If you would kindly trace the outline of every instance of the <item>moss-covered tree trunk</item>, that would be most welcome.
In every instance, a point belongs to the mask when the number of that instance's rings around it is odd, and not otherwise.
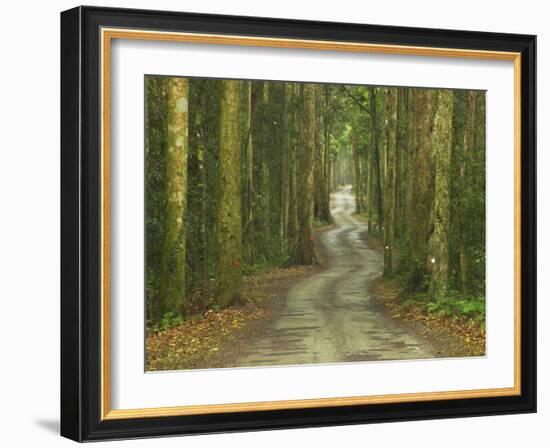
[[[269,99],[267,111],[267,128],[268,132],[267,159],[269,198],[268,206],[270,226],[269,240],[270,252],[269,262],[279,262],[283,259],[284,253],[284,245],[285,231],[283,223],[284,213],[284,197],[283,178],[285,174],[283,170],[283,165],[285,162],[285,144],[284,123],[285,85],[281,82],[269,83]]]
[[[184,220],[187,195],[188,126],[188,79],[175,77],[167,79],[167,123],[166,146],[167,151],[166,172],[167,183],[166,188],[165,224],[161,266],[161,283],[160,288],[161,316],[169,311],[175,314],[185,314],[185,241],[186,243]]]
[[[415,102],[415,146],[413,155],[414,165],[410,172],[412,183],[411,211],[409,223],[410,229],[411,257],[409,261],[410,282],[415,288],[426,289],[430,285],[425,283],[426,275],[431,268],[430,260],[428,256],[428,248],[430,235],[433,224],[433,201],[434,181],[432,143],[432,132],[434,100],[434,91],[429,89],[416,89]]]
[[[386,148],[387,158],[387,164],[385,184],[385,194],[384,203],[385,207],[384,246],[384,275],[387,276],[393,272],[394,231],[395,198],[396,192],[395,178],[396,168],[395,164],[396,160],[396,149],[397,95],[396,89],[388,88],[386,94],[387,144]]]
[[[329,201],[329,209],[330,205],[331,194],[334,190],[333,157],[331,153],[330,140],[330,131],[328,128],[325,137],[325,168],[327,181],[326,184],[326,190],[327,188],[326,194]]]
[[[282,259],[286,258],[288,253],[288,229],[290,202],[290,184],[289,179],[291,146],[292,142],[290,132],[290,123],[289,116],[290,112],[291,92],[290,88],[285,82],[283,85],[283,107],[281,125],[282,132],[281,165],[281,209],[282,213],[281,220],[281,251]]]
[[[475,92],[469,91],[466,98],[466,117],[460,167],[459,171],[460,183],[462,188],[459,215],[460,236],[459,241],[460,282],[462,290],[467,293],[470,291],[470,261],[468,251],[468,230],[470,227],[467,221],[468,215],[466,212],[467,204],[466,197],[471,190],[470,179],[470,172],[471,168],[468,162],[471,156],[471,152],[473,148],[475,113]]]
[[[288,94],[289,100],[287,104],[288,109],[285,113],[287,121],[286,129],[290,139],[288,148],[289,172],[288,178],[289,188],[288,187],[289,200],[287,240],[287,252],[291,257],[296,249],[298,234],[298,204],[297,181],[297,144],[296,127],[295,125],[297,117],[296,109],[294,104],[297,96],[295,84],[290,84]]]
[[[315,137],[315,151],[314,174],[314,193],[315,215],[321,223],[328,224],[332,222],[330,210],[330,198],[327,186],[328,181],[326,168],[327,142],[327,117],[325,113],[328,106],[327,103],[326,95],[320,96],[320,88],[317,89],[317,99],[316,103],[320,106],[315,108],[317,109]]]
[[[375,203],[375,207],[377,218],[378,228],[380,231],[384,224],[383,219],[383,161],[381,157],[380,132],[380,128],[377,103],[377,88],[373,87],[369,87],[369,96],[370,108],[372,144],[371,146],[372,154],[370,159],[371,167],[370,172],[372,177],[369,181],[370,188],[373,189],[372,194]]]
[[[475,122],[474,137],[474,147],[472,161],[472,166],[473,172],[471,184],[473,189],[471,197],[472,211],[470,234],[472,238],[470,242],[471,248],[471,257],[473,261],[471,264],[471,283],[472,289],[471,293],[478,295],[485,295],[485,269],[486,261],[485,257],[486,235],[486,182],[485,175],[486,171],[486,92],[476,92]]]
[[[353,190],[355,198],[355,205],[356,213],[361,214],[363,211],[362,203],[363,190],[362,192],[363,181],[361,161],[357,141],[357,126],[353,123],[351,131],[351,148],[353,156],[354,175],[353,186]]]
[[[433,129],[433,148],[435,172],[434,217],[434,230],[431,243],[431,257],[430,261],[433,265],[432,272],[431,295],[437,299],[445,298],[449,284],[449,242],[450,208],[450,186],[451,174],[450,170],[453,132],[453,113],[454,93],[449,90],[440,90],[435,94],[438,95],[437,110],[435,114]]]
[[[218,274],[217,279],[217,304],[221,307],[225,307],[239,300],[241,295],[241,257],[242,224],[241,215],[241,151],[239,139],[239,129],[238,125],[240,81],[223,81],[221,101],[220,142],[219,159],[218,193],[217,214],[217,227],[216,236],[218,256],[217,263]]]
[[[398,269],[402,272],[409,274],[411,273],[411,261],[413,258],[412,249],[412,242],[413,234],[412,230],[413,214],[413,209],[415,202],[414,192],[416,167],[417,154],[417,128],[416,105],[417,89],[409,88],[407,91],[407,99],[406,118],[407,122],[406,135],[406,144],[404,148],[402,162],[403,162],[404,188],[404,193],[401,216],[403,233],[402,237],[400,254],[398,264]]]
[[[254,161],[253,142],[253,126],[255,106],[252,91],[252,81],[247,81],[247,104],[248,108],[247,113],[247,138],[245,143],[246,147],[245,151],[246,159],[246,186],[245,203],[243,208],[245,216],[244,223],[244,243],[243,254],[246,261],[252,265],[254,262],[254,237],[253,220],[254,202],[253,198],[254,190],[254,174],[253,165]]]
[[[370,233],[373,229],[374,222],[373,218],[375,214],[375,193],[374,170],[374,162],[373,164],[374,157],[373,152],[374,152],[372,142],[367,154],[366,161],[367,167],[363,170],[366,171],[366,188],[367,192],[366,196],[367,200],[366,202],[367,220],[367,231]],[[371,142],[372,140],[372,130],[371,132]]]
[[[266,261],[271,259],[271,227],[270,218],[271,190],[270,185],[271,175],[268,163],[269,155],[269,144],[272,137],[270,132],[269,113],[270,98],[269,91],[269,82],[264,81],[258,85],[257,117],[259,122],[259,132],[260,136],[258,140],[256,155],[258,175],[255,188],[257,189],[256,214],[256,223],[257,223],[255,247],[258,253],[262,255],[261,261]]]
[[[328,168],[329,164],[330,128],[329,104],[330,96],[330,91],[328,86],[323,86],[323,89],[317,88],[319,94],[318,103],[317,138],[318,170],[315,174],[315,181],[318,186],[318,206],[317,215],[321,222],[325,224],[329,224],[333,222],[330,210],[330,174]]]
[[[289,160],[290,167],[289,174],[289,183],[288,187],[289,197],[288,223],[287,224],[287,253],[291,256],[296,247],[297,242],[298,214],[297,180],[296,171],[296,148],[294,143],[288,148],[291,152]]]
[[[326,194],[329,210],[329,216],[330,214],[330,202],[333,181],[331,145],[331,133],[334,120],[333,115],[332,117],[333,112],[330,107],[332,91],[328,86],[324,86],[324,140],[323,138],[324,146],[324,171]],[[332,215],[330,219],[332,222]]]
[[[407,190],[404,211],[404,219],[406,223],[407,235],[407,239],[410,247],[411,231],[410,233],[411,228],[410,224],[412,219],[412,212],[414,201],[414,182],[415,176],[412,174],[415,173],[416,166],[415,162],[417,158],[416,154],[417,148],[416,142],[417,138],[417,122],[416,107],[417,89],[410,89],[408,97],[408,108],[407,112],[408,128],[408,141],[406,155],[405,159],[407,167],[406,190]]]
[[[404,219],[403,206],[406,190],[403,186],[403,178],[407,179],[403,172],[405,167],[404,160],[406,155],[407,139],[407,116],[406,101],[407,89],[403,88],[399,88],[397,92],[396,132],[395,165],[394,198],[393,216],[394,240],[402,240]]]
[[[332,160],[332,166],[331,170],[332,176],[331,175],[332,182],[331,187],[331,191],[335,191],[337,189],[341,182],[340,181],[340,172],[341,164],[338,163],[338,154],[335,154]]]
[[[466,118],[467,91],[460,90],[456,90],[453,95],[454,99],[453,110],[453,140],[451,154],[451,204],[449,234],[449,267],[450,281],[453,289],[459,290],[461,289],[459,248],[462,229],[462,222],[464,204],[462,202],[462,193],[464,190],[462,186],[461,170],[463,153],[464,134]]]
[[[151,322],[157,322],[163,310],[160,296],[162,253],[164,234],[166,178],[163,174],[166,170],[166,117],[167,107],[166,84],[165,79],[160,77],[146,77],[146,144],[145,148],[146,156],[146,251],[147,319]]]
[[[206,169],[207,151],[207,141],[203,124],[204,114],[207,109],[205,101],[196,101],[195,107],[191,107],[191,112],[194,116],[189,118],[191,131],[189,141],[188,178],[187,210],[185,223],[187,227],[186,234],[186,251],[187,265],[194,268],[187,271],[187,283],[186,287],[189,297],[188,302],[195,301],[191,306],[200,308],[205,305],[207,282],[207,208],[208,186]],[[194,100],[206,98],[206,90],[203,83],[190,80],[190,105]]]
[[[301,146],[298,150],[299,169],[297,179],[300,202],[299,216],[298,243],[293,259],[296,264],[308,265],[313,263],[312,225],[313,223],[313,198],[314,176],[315,132],[316,126],[315,121],[316,117],[315,106],[315,85],[307,83],[302,85],[302,101],[303,107],[300,134],[301,132],[300,142]]]

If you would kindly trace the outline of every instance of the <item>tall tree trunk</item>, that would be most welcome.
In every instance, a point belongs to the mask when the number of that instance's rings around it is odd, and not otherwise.
[[[291,92],[290,87],[287,83],[283,83],[283,107],[281,120],[282,134],[282,145],[281,150],[282,154],[281,179],[281,209],[282,213],[281,222],[281,254],[282,258],[286,258],[288,251],[288,228],[290,201],[289,197],[290,191],[289,179],[290,161],[290,147],[292,143],[290,133],[290,125],[288,117],[290,110]]]
[[[200,308],[205,305],[205,294],[207,286],[207,191],[206,154],[207,141],[203,124],[204,115],[206,108],[205,102],[201,99],[206,98],[204,86],[200,81],[190,80],[190,92],[195,91],[195,97],[190,93],[191,102],[196,98],[201,98],[197,103],[194,109],[194,116],[193,127],[194,135],[190,134],[188,168],[188,189],[186,230],[186,249],[187,265],[194,267],[187,275],[189,283],[186,287],[187,291],[193,293],[189,300],[195,300],[195,304]]]
[[[333,157],[334,156],[330,155],[330,151],[331,150],[327,151],[327,164],[326,168],[327,172],[327,196],[329,199],[329,206],[330,204],[330,200],[331,194],[334,190],[334,174],[333,170],[334,164]]]
[[[379,231],[384,226],[383,217],[383,199],[382,195],[383,187],[382,185],[383,181],[383,161],[381,158],[381,154],[378,117],[377,110],[377,88],[373,87],[369,87],[370,97],[370,111],[372,127],[372,136],[373,140],[371,161],[373,170],[371,172],[374,178],[373,179],[375,191],[376,208]]]
[[[285,87],[284,83],[278,82],[268,82],[268,92],[267,125],[269,136],[267,139],[267,166],[268,170],[269,206],[270,234],[267,236],[270,247],[270,256],[269,261],[278,263],[282,260],[284,246],[283,242],[285,231],[283,223],[284,214],[283,183],[283,179],[284,175],[283,166],[285,162],[284,151],[285,145],[284,124],[284,105]]]
[[[316,104],[320,106],[317,108],[315,138],[314,175],[314,215],[321,223],[328,224],[332,222],[327,184],[328,182],[326,169],[327,139],[327,131],[326,114],[327,102],[326,95],[320,96],[320,89],[316,88],[317,98]]]
[[[470,265],[472,269],[470,274],[475,281],[471,281],[471,294],[481,295],[485,295],[485,269],[486,261],[485,257],[486,237],[486,229],[485,225],[486,219],[486,187],[485,183],[486,163],[486,92],[476,92],[475,120],[474,139],[475,144],[472,161],[473,161],[472,167],[471,184],[473,189],[472,196],[475,200],[471,202],[473,209],[470,232],[472,239],[470,243],[472,251],[471,254],[473,261]]]
[[[401,218],[403,233],[398,267],[400,271],[411,273],[410,265],[413,256],[412,251],[412,241],[413,235],[412,231],[413,215],[413,208],[415,203],[414,192],[416,164],[417,157],[416,134],[417,127],[416,104],[417,89],[411,88],[407,88],[407,100],[406,119],[407,123],[406,134],[406,145],[403,152],[403,158],[404,194],[402,207]]]
[[[325,184],[327,201],[329,205],[329,214],[330,212],[330,195],[333,190],[332,185],[333,179],[332,167],[331,142],[331,135],[332,119],[329,108],[330,91],[328,87],[325,87],[325,94],[324,137],[324,168]]]
[[[386,152],[387,154],[387,168],[385,186],[385,194],[384,203],[385,207],[384,246],[384,275],[388,277],[393,271],[394,233],[395,194],[396,195],[395,175],[396,169],[395,165],[396,157],[396,135],[397,93],[395,88],[389,88],[386,92],[387,140]]]
[[[405,159],[407,162],[407,176],[406,180],[407,184],[406,205],[404,209],[405,214],[404,219],[406,223],[407,233],[408,233],[406,239],[409,244],[409,250],[412,236],[411,231],[411,224],[413,217],[412,213],[414,202],[414,185],[417,155],[417,122],[416,107],[417,89],[411,88],[408,94],[408,109],[407,113],[408,125],[408,136],[407,155]]]
[[[260,213],[261,229],[259,235],[261,239],[261,252],[264,256],[264,261],[271,259],[271,215],[271,194],[270,181],[271,179],[269,167],[269,139],[272,137],[269,132],[268,122],[270,97],[269,94],[269,82],[263,81],[261,88],[261,97],[260,99],[262,112],[260,116],[261,138],[261,158],[258,165],[259,169],[258,196],[261,197],[261,208],[257,211]]]
[[[432,267],[428,255],[428,246],[433,227],[433,201],[434,181],[432,143],[432,132],[434,101],[432,89],[415,89],[415,109],[414,113],[415,127],[415,138],[414,153],[410,155],[413,162],[409,173],[412,179],[411,202],[411,209],[408,224],[410,228],[410,241],[411,247],[409,264],[410,274],[410,284],[417,288],[426,289],[429,285],[425,284],[426,275]]]
[[[315,124],[316,115],[315,110],[315,90],[316,88],[313,84],[307,83],[302,85],[303,93],[303,109],[300,141],[302,146],[300,150],[299,161],[299,171],[300,175],[297,181],[299,184],[299,194],[301,202],[299,213],[299,230],[298,245],[294,260],[297,264],[309,265],[313,263],[312,225],[313,217],[313,196],[314,174],[315,132],[316,125]]]
[[[166,212],[161,267],[161,275],[162,281],[160,286],[161,316],[169,311],[178,314],[183,315],[185,311],[185,241],[185,231],[184,220],[187,196],[188,123],[188,79],[175,77],[166,80],[167,100],[168,100],[166,145],[167,149],[166,177],[167,181],[166,200]]]
[[[403,175],[404,165],[403,158],[406,151],[407,141],[407,121],[406,94],[407,90],[404,88],[399,88],[397,94],[396,137],[395,168],[395,177],[394,188],[395,192],[394,199],[394,211],[393,215],[394,223],[394,240],[401,240],[403,236],[403,209],[404,195],[405,191],[403,187],[403,178],[407,178]]]
[[[332,175],[331,170],[332,165],[330,151],[330,141],[332,117],[331,117],[329,108],[330,102],[330,93],[331,95],[330,87],[325,86],[324,93],[324,103],[323,126],[323,148],[322,152],[323,166],[323,178],[324,182],[323,201],[325,209],[324,216],[325,214],[325,222],[332,224],[333,220],[330,209],[330,204]]]
[[[146,173],[146,264],[147,320],[157,323],[163,311],[160,294],[161,285],[163,280],[162,263],[163,256],[162,249],[164,240],[165,200],[167,179],[165,175],[166,169],[166,138],[167,128],[166,124],[167,100],[165,77],[146,77]]]
[[[433,265],[431,291],[434,298],[439,299],[446,297],[449,283],[449,243],[450,205],[450,173],[453,130],[453,109],[454,95],[451,90],[440,90],[435,94],[439,97],[434,121],[433,138],[433,147],[435,171],[434,227],[431,245],[431,261]]]
[[[375,182],[374,177],[375,169],[374,162],[375,158],[374,153],[374,132],[371,126],[371,145],[370,150],[367,154],[367,215],[367,230],[369,234],[373,231],[374,223],[374,217],[376,209],[375,198],[376,198],[375,191]]]
[[[296,249],[298,229],[298,204],[297,181],[297,163],[296,138],[289,139],[288,155],[289,161],[289,205],[288,220],[287,243],[287,252],[291,257]],[[290,108],[287,112],[287,133],[295,137],[296,131],[294,123],[296,122],[296,111],[294,105],[296,94],[296,86],[292,84],[289,87],[292,101],[288,104]]]
[[[242,239],[241,200],[241,150],[239,142],[238,116],[239,106],[240,81],[223,81],[221,104],[220,140],[219,159],[219,176],[217,214],[218,278],[217,304],[221,307],[225,307],[240,299],[241,293],[241,243]]]
[[[354,174],[353,189],[355,197],[355,203],[356,213],[359,214],[363,212],[362,205],[362,194],[363,196],[362,187],[363,183],[362,174],[361,160],[360,159],[357,141],[357,127],[354,123],[351,130],[351,145],[353,157],[354,170]]]
[[[244,243],[243,254],[248,263],[254,264],[254,236],[253,221],[254,201],[253,197],[254,193],[254,178],[253,165],[254,161],[253,142],[253,127],[255,106],[252,91],[252,81],[247,81],[247,103],[248,107],[247,116],[247,125],[246,156],[246,200],[244,209],[245,213],[244,235],[243,242]]]
[[[338,160],[338,156],[337,154],[333,157],[332,164],[332,191],[335,191],[338,187],[340,183],[340,174]]]
[[[469,258],[467,252],[467,243],[466,238],[468,238],[467,231],[468,227],[465,216],[465,210],[466,204],[464,199],[466,191],[470,191],[468,167],[468,161],[472,148],[475,117],[475,93],[472,91],[467,92],[466,119],[464,133],[463,150],[461,156],[461,162],[459,172],[462,190],[461,195],[462,198],[459,219],[460,232],[459,245],[460,277],[462,290],[466,293],[470,291],[470,279],[469,273],[470,269],[469,262]]]

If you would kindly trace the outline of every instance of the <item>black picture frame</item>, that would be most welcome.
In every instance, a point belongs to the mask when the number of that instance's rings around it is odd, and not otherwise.
[[[61,390],[61,435],[79,441],[290,428],[535,412],[536,406],[536,63],[536,36],[526,35],[291,20],[93,7],[78,7],[61,13]],[[513,52],[521,53],[521,353],[521,395],[511,396],[326,407],[106,420],[101,418],[101,254],[100,247],[101,227],[100,76],[100,31],[102,27],[313,40]]]

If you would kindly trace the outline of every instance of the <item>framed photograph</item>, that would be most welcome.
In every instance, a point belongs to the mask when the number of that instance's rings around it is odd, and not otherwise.
[[[61,13],[61,223],[62,229],[61,434],[76,441],[536,412],[536,357],[535,36],[88,7],[79,7]]]

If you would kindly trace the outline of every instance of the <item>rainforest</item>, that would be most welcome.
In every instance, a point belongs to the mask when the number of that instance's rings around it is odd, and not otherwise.
[[[145,96],[146,370],[158,370],[262,366],[475,356],[485,355],[485,91],[427,88],[194,78],[147,75],[144,82]]]

